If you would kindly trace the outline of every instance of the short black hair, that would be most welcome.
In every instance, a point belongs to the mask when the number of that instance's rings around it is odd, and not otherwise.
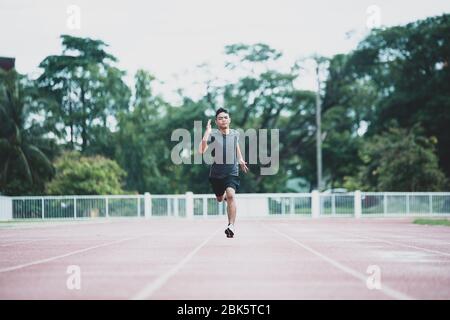
[[[228,110],[227,110],[223,108],[219,108],[216,112],[216,116],[214,117],[218,118],[217,117],[220,113],[224,112],[228,114],[229,114]]]

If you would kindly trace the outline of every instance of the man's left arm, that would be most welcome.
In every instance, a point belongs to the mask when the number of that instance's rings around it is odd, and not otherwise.
[[[250,170],[248,168],[246,165],[247,164],[243,158],[241,152],[239,145],[238,143],[237,146],[237,152],[239,163],[243,172],[246,173]]]

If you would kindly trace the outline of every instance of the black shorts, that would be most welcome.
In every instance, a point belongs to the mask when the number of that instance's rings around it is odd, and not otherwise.
[[[217,178],[209,177],[209,180],[213,190],[216,196],[222,196],[224,193],[227,187],[231,187],[232,188],[237,192],[240,184],[240,180],[239,176],[234,176],[230,175],[223,178]]]

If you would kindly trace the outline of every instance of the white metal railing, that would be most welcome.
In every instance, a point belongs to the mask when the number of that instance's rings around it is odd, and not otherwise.
[[[67,219],[71,218],[76,219],[84,218],[117,217],[138,217],[143,216],[143,211],[144,207],[143,202],[144,197],[141,195],[116,195],[112,196],[55,196],[33,197],[11,197],[12,207],[12,219]]]
[[[450,193],[427,193],[373,192],[362,192],[327,194],[314,191],[310,193],[275,193],[253,194],[236,194],[238,213],[240,217],[321,217],[357,217],[432,216],[450,216]],[[218,203],[214,195],[210,194],[194,194],[189,192],[181,195],[124,195],[102,196],[54,196],[8,197],[0,196],[0,220],[23,219],[79,219],[121,217],[179,217],[184,218],[226,216],[226,202]]]
[[[391,192],[379,193],[367,192],[361,194],[361,209],[362,216],[433,216],[450,215],[450,193],[427,193],[421,192],[409,193]]]
[[[320,216],[331,216],[333,217],[338,216],[353,216],[355,211],[355,198],[353,193],[346,193],[344,194],[320,194]]]

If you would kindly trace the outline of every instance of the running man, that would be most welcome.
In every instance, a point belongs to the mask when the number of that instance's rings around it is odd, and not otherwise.
[[[208,149],[208,145],[213,142],[212,138],[214,138],[216,148],[213,151],[214,161],[210,168],[209,180],[218,202],[227,201],[228,226],[225,230],[226,237],[232,238],[235,233],[236,205],[235,194],[238,189],[240,184],[238,163],[245,174],[249,170],[242,156],[239,146],[239,133],[235,130],[230,128],[231,119],[227,110],[220,107],[216,112],[215,121],[218,129],[211,130],[211,120],[209,119],[206,127],[206,131],[199,146],[199,151],[202,155]]]

